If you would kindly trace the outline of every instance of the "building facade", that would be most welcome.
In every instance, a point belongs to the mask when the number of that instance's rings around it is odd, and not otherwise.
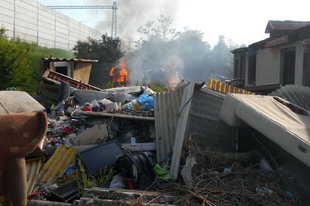
[[[278,85],[278,87],[290,84],[306,86],[310,86],[310,22],[275,21],[269,21],[266,29],[266,33],[270,33],[270,38],[252,44],[245,48],[241,48],[231,51],[234,55],[234,78],[244,78],[244,87],[250,90],[259,87],[271,85]]]

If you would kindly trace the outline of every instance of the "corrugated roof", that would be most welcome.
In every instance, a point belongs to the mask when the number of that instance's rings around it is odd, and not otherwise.
[[[44,165],[42,170],[40,172],[38,177],[38,181],[46,183],[48,185],[58,176],[64,172],[65,172],[66,168],[75,161],[75,155],[77,152],[75,149],[71,148],[67,148],[60,144],[54,153],[50,158]]]
[[[155,118],[156,140],[156,148],[157,160],[160,161],[164,160],[164,157],[172,151],[174,146],[176,130],[177,126],[180,109],[182,99],[184,90],[186,85],[181,86],[183,87],[177,87],[174,91],[170,91],[165,93],[156,93],[154,96],[154,114]]]
[[[33,194],[32,193],[37,177],[38,174],[41,166],[41,159],[37,160],[31,161],[27,161],[26,167],[27,175],[27,195]]]
[[[295,104],[310,111],[310,89],[309,87],[294,85],[285,85],[285,86],[278,89],[267,95],[272,96],[278,96],[283,98],[290,102]]]
[[[292,21],[288,20],[284,21],[279,21],[269,20],[265,32],[265,33],[269,33],[273,30],[295,30],[305,26],[310,25],[310,21]]]
[[[232,86],[210,78],[208,82],[207,88],[218,92],[223,94],[230,93],[248,94],[255,94],[255,93],[248,91],[235,87]]]
[[[69,62],[73,61],[78,62],[83,62],[94,63],[98,62],[98,60],[84,59],[68,58],[55,58],[49,57],[51,58],[42,58],[46,61],[55,62],[64,61]]]

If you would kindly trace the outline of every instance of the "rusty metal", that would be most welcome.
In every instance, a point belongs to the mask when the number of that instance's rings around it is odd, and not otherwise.
[[[42,58],[46,61],[53,62],[60,62],[58,61],[64,62],[62,61],[70,62],[72,61],[77,62],[92,63],[97,63],[98,61],[99,60],[83,59],[67,58],[53,58],[49,57],[51,58]]]
[[[27,204],[27,186],[26,169],[25,156],[29,155],[40,143],[45,135],[47,128],[47,118],[44,112],[33,112],[31,113],[26,113],[8,114],[0,115],[0,149],[0,199],[0,203],[6,205],[23,206]]]
[[[69,84],[70,86],[75,88],[78,89],[85,90],[102,91],[102,89],[96,87],[82,82],[70,77],[54,71],[50,70],[46,70],[42,77],[42,80],[46,82],[55,83],[55,82],[59,84],[59,86],[61,82],[65,82]]]

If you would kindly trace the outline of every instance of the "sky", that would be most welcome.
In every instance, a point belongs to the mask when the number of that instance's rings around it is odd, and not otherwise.
[[[123,0],[35,0],[46,6],[97,5],[112,5],[114,1],[117,2],[118,9],[117,12],[117,35],[124,41],[129,43],[139,39],[142,35],[137,32],[138,27],[143,26],[149,21],[154,21],[155,24],[160,15],[169,16],[173,19],[173,24],[170,28],[174,28],[178,31],[183,31],[184,26],[194,30],[201,30],[204,34],[204,40],[213,46],[217,43],[219,35],[224,35],[226,40],[230,39],[235,43],[239,45],[243,44],[248,45],[268,38],[268,34],[264,33],[269,20],[277,20],[310,21],[309,9],[310,7],[310,1],[300,0],[291,1],[267,0],[256,1],[238,0],[234,1],[230,0],[220,0],[216,1],[202,0]],[[104,33],[111,34],[112,10],[92,10],[85,9],[81,10],[56,10],[70,17]]]

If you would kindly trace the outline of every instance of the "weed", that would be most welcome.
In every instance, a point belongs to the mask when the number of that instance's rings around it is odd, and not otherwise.
[[[81,161],[81,158],[78,158],[78,166],[81,173],[81,177],[79,177],[79,173],[77,173],[78,185],[80,197],[82,197],[84,192],[84,189],[87,188],[91,188],[95,186],[102,187],[106,187],[109,185],[111,177],[113,176],[113,168],[111,168],[105,167],[103,171],[101,170],[100,169],[99,175],[94,176],[88,175],[86,174],[85,169]]]

